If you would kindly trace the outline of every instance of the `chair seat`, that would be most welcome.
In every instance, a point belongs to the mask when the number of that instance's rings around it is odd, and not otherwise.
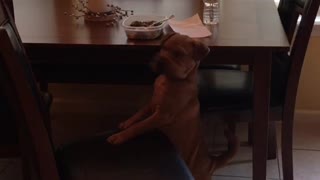
[[[295,0],[294,2],[301,8],[303,8],[306,3],[306,0]]]
[[[202,108],[208,107],[219,110],[220,109],[239,109],[247,108],[251,105],[252,97],[252,79],[250,73],[234,70],[204,69],[199,71],[198,78],[199,100]]]
[[[222,69],[235,70],[239,70],[241,69],[241,65],[231,64],[213,64],[215,65],[210,65],[200,66],[200,69]]]
[[[165,136],[159,133],[150,133],[132,140],[122,145],[117,145],[117,146],[106,143],[106,135],[81,142],[75,143],[65,146],[57,151],[58,160],[63,179],[70,180],[106,180],[104,179],[118,180],[189,180],[193,179],[192,176],[184,162],[176,152],[173,146]]]
[[[215,110],[245,110],[252,109],[253,105],[253,76],[252,72],[246,72],[234,70],[215,70],[211,69],[209,70],[200,70],[198,74],[199,102],[200,100],[201,108],[202,110],[206,109]],[[271,96],[270,103],[271,107],[281,106],[283,98],[280,98],[281,96],[278,91],[271,91]]]
[[[201,109],[220,110],[245,110],[252,109],[253,105],[253,74],[251,71],[247,72],[238,70],[210,69],[200,69],[198,73],[198,77],[199,99],[201,105]],[[277,107],[282,105],[284,101],[286,83],[287,81],[287,76],[291,62],[289,58],[287,53],[274,53],[272,56],[272,64],[270,96],[270,103],[271,107]]]

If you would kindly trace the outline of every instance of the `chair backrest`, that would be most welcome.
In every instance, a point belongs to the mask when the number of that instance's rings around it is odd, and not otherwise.
[[[36,83],[21,40],[12,18],[6,5],[3,0],[0,0],[0,81],[0,85],[8,99],[9,104],[11,109],[14,113],[15,118],[17,121],[17,128],[19,132],[19,143],[22,157],[24,164],[24,168],[29,168],[25,172],[32,172],[32,179],[51,180],[57,180],[59,177],[53,150],[53,146],[49,135],[45,125],[45,121],[48,117]]]
[[[281,0],[278,7],[278,11],[284,28],[287,34],[288,38],[291,43],[291,49],[289,54],[290,66],[288,70],[288,77],[287,81],[285,97],[284,102],[284,109],[283,113],[292,117],[288,119],[293,119],[293,114],[295,105],[296,98],[300,75],[309,41],[314,24],[315,18],[316,18],[320,3],[320,0]]]
[[[13,0],[4,0],[4,2],[8,8],[12,16],[13,18],[14,16],[14,11]]]

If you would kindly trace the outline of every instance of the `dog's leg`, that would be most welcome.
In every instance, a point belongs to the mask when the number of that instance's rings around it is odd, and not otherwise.
[[[126,142],[126,141],[144,133],[147,131],[163,126],[167,121],[164,121],[163,118],[157,110],[156,112],[149,117],[147,119],[134,124],[130,127],[118,133],[111,136],[107,139],[108,142],[112,144],[120,144]]]
[[[240,143],[237,137],[234,132],[235,124],[233,123],[227,123],[225,126],[224,130],[224,134],[228,142],[228,150],[222,154],[217,157],[215,157],[216,163],[216,169],[220,168],[224,166],[232,160],[232,159],[236,154],[240,146]]]
[[[126,129],[133,125],[136,122],[140,120],[142,120],[147,117],[147,116],[151,114],[152,107],[150,102],[149,104],[148,104],[142,108],[136,113],[128,119],[125,121],[121,123],[120,122],[119,128],[122,129]]]

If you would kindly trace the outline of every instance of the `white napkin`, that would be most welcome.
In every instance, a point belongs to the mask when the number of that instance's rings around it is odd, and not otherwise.
[[[173,19],[169,20],[169,24],[174,31],[181,34],[186,35],[192,38],[198,38],[211,36],[212,33],[204,26],[198,14],[195,14],[195,15],[182,21],[178,21]]]

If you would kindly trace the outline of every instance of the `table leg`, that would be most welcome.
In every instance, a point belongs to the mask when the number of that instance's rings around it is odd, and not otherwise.
[[[276,129],[276,125],[275,121],[270,121],[269,119],[268,134],[268,160],[272,160],[277,158],[277,146]],[[253,136],[253,122],[249,122],[248,125],[248,145],[252,146]]]
[[[271,66],[271,59],[272,61],[271,51],[264,50],[260,50],[256,55],[254,61],[253,71],[254,75],[254,109],[253,132],[253,180],[265,180],[266,178],[267,148],[268,150],[268,131],[269,109],[270,94]]]

